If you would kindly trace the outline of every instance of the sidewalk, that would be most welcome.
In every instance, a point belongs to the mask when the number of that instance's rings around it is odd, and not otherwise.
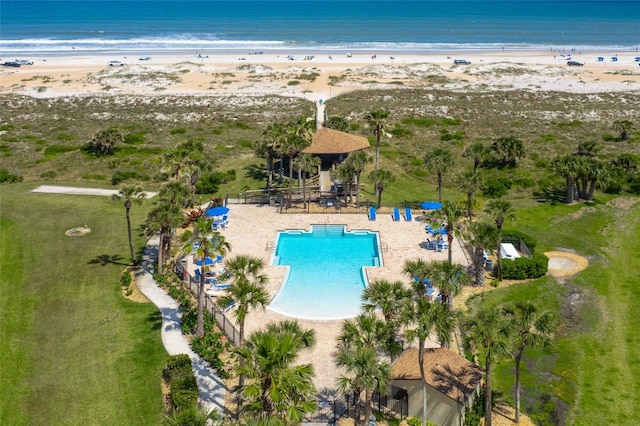
[[[158,287],[153,277],[153,266],[158,253],[159,237],[155,236],[149,240],[143,253],[142,270],[136,273],[136,284],[141,292],[160,309],[162,316],[162,329],[161,334],[163,343],[169,355],[182,354],[188,354],[191,359],[199,390],[199,402],[208,409],[216,409],[220,414],[224,414],[224,407],[226,391],[222,380],[214,373],[209,364],[192,351],[181,330],[181,313],[178,303],[168,295],[165,291]]]

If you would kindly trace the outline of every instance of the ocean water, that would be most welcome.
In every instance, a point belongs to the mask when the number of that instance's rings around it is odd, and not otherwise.
[[[77,51],[135,51],[190,50],[205,52],[220,49],[253,51],[284,50],[315,51],[397,51],[414,52],[489,49],[527,49],[574,48],[582,50],[636,50],[640,45],[640,1],[535,1],[448,1],[426,0],[421,1],[333,0],[320,1],[264,0],[207,1],[189,0],[151,0],[55,1],[1,0],[0,5],[0,55],[10,53],[55,53]]]

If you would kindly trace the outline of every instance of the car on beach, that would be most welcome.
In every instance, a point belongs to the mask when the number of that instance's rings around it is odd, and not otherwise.
[[[19,63],[21,65],[32,65],[34,64],[33,61],[26,59],[16,59],[15,62]]]
[[[470,61],[462,59],[455,59],[454,61],[454,65],[470,65],[471,63]]]
[[[6,61],[0,64],[1,65],[5,67],[19,67],[22,65],[18,62],[14,61]]]
[[[125,64],[124,62],[117,60],[111,60],[113,61],[109,61],[108,64],[110,67],[115,66],[124,66]]]
[[[567,61],[567,65],[570,66],[583,66],[584,64],[584,63],[577,61]]]

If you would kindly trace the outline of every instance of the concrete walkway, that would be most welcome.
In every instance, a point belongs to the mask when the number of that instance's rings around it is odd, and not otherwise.
[[[93,188],[85,188],[61,186],[42,185],[30,191],[34,193],[50,193],[55,194],[78,195],[112,196],[118,194],[120,190],[116,190]],[[145,191],[146,199],[152,198],[158,193]]]
[[[216,409],[219,413],[224,414],[224,408],[226,389],[223,382],[214,372],[210,365],[193,352],[181,330],[181,311],[178,303],[159,287],[153,278],[153,267],[157,258],[159,237],[155,236],[149,240],[143,254],[142,268],[136,274],[136,284],[141,292],[160,309],[162,316],[162,327],[161,334],[163,343],[169,355],[186,354],[191,358],[199,390],[199,401],[206,409]]]

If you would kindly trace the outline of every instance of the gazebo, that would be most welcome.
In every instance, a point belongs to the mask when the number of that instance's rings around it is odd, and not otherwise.
[[[314,134],[311,145],[303,150],[303,152],[315,155],[321,158],[322,161],[320,169],[322,171],[330,170],[341,163],[349,153],[370,148],[370,143],[366,137],[351,134],[327,128],[319,128]]]

